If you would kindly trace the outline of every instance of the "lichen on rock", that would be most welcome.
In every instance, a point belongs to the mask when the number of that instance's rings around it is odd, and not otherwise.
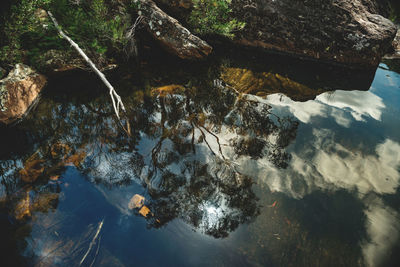
[[[22,117],[29,109],[38,97],[46,82],[45,76],[39,74],[29,67],[23,64],[16,64],[13,70],[11,70],[7,77],[1,80],[0,81],[0,123],[8,124]]]
[[[211,53],[212,47],[203,40],[191,33],[188,29],[181,25],[178,21],[167,14],[162,10],[151,0],[140,0],[140,6],[138,14],[144,17],[145,21],[144,25],[148,33],[164,48],[171,53],[176,55],[180,58],[185,59],[202,59]]]

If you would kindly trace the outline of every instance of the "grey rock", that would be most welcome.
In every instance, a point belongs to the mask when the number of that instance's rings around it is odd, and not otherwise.
[[[395,25],[389,20],[380,15],[372,13],[379,11],[379,6],[375,0],[333,0],[329,1],[311,0],[232,0],[233,15],[242,21],[246,22],[246,28],[237,34],[236,42],[243,45],[262,48],[318,59],[366,68],[374,67],[378,65],[382,57],[390,47],[397,31]]]
[[[145,18],[144,24],[147,31],[157,41],[168,51],[183,59],[200,59],[211,53],[212,47],[200,38],[194,35],[186,28],[181,25],[178,21],[167,14],[162,10],[151,0],[140,0],[140,10],[137,12]]]

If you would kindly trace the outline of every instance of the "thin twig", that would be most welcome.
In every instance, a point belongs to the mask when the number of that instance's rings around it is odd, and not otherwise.
[[[79,265],[81,266],[82,264],[83,263],[90,252],[92,248],[95,243],[98,236],[102,228],[104,222],[104,218],[99,224],[97,231],[91,242],[87,251],[84,256],[81,260]]]
[[[96,253],[90,266],[91,267],[93,266],[95,262],[99,252],[101,241],[101,236],[100,236],[97,248]]]

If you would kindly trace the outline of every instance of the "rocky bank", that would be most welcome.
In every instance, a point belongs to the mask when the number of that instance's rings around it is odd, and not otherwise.
[[[343,64],[348,66],[362,68],[372,68],[377,66],[381,59],[390,48],[397,31],[396,26],[389,20],[381,15],[387,15],[387,5],[381,1],[365,0],[333,0],[329,1],[311,0],[232,0],[231,7],[233,11],[231,15],[238,20],[247,23],[242,31],[237,32],[233,42],[240,45],[260,48],[265,50],[291,54],[295,56]],[[155,2],[182,20],[186,20],[188,12],[193,6],[190,0],[174,1],[155,0]],[[144,2],[154,2],[149,0]]]
[[[14,69],[10,72],[6,78],[0,80],[0,123],[9,124],[23,117],[38,97],[46,82],[45,76],[37,73],[34,70],[27,66],[22,64],[17,64]]]

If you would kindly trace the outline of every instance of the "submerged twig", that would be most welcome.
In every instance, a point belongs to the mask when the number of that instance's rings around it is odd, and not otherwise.
[[[89,243],[89,247],[87,251],[81,260],[79,265],[83,265],[81,264],[83,263],[90,252],[92,248],[95,243],[98,236],[102,228],[104,222],[104,218],[99,224],[97,231],[90,244]]]
[[[101,238],[100,236],[97,248],[96,253],[90,266],[91,267],[93,266],[95,262],[99,252],[101,242]]]

